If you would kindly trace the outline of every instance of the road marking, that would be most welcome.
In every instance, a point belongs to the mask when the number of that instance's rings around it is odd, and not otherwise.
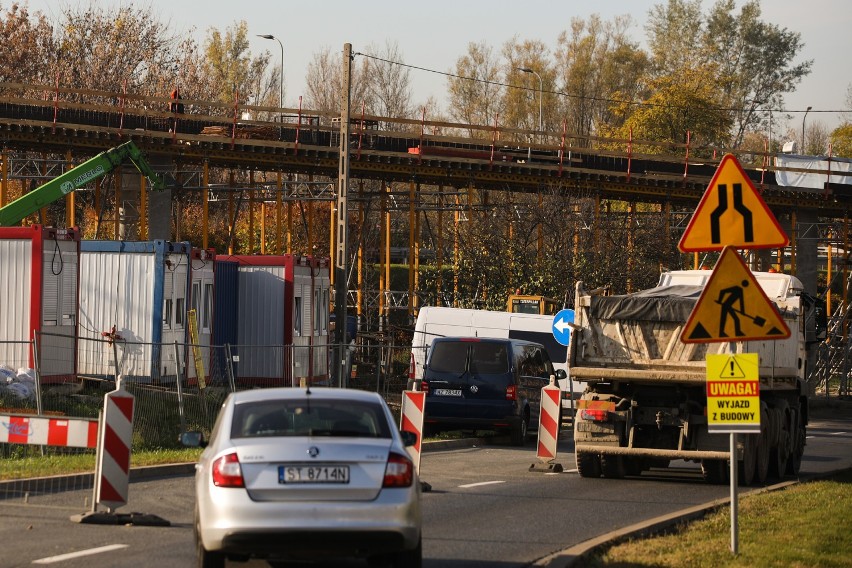
[[[457,486],[460,488],[468,488],[488,485],[499,484],[505,483],[505,481],[488,481],[486,482],[482,482],[474,483],[463,485]]]
[[[121,549],[129,547],[129,545],[123,544],[115,544],[106,546],[79,551],[71,553],[34,560],[31,564],[50,564],[60,562],[67,560]]]
[[[578,470],[579,469],[574,468],[576,469],[571,469],[563,471],[566,473],[579,473]]]
[[[836,432],[828,434],[833,436],[837,435],[843,435],[847,433],[848,432],[842,431],[840,432]]]

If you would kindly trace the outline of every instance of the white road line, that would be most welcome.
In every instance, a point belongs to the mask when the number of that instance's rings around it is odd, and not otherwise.
[[[574,468],[576,469],[573,469],[565,470],[564,473],[579,473],[578,469]]]
[[[76,552],[34,560],[31,564],[50,564],[64,561],[76,558],[127,548],[130,545],[122,544],[114,544],[106,546],[84,550]]]
[[[474,483],[463,485],[457,486],[460,488],[468,488],[488,485],[499,484],[505,483],[505,481],[488,481],[486,482],[482,482]]]
[[[847,433],[848,432],[842,431],[840,432],[836,432],[828,434],[833,436],[837,435],[843,435]]]

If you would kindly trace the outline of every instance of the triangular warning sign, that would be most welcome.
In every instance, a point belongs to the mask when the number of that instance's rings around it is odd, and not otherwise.
[[[736,356],[730,356],[722,368],[719,374],[719,379],[745,379],[746,377],[745,373],[738,363]]]
[[[725,247],[699,298],[681,334],[681,340],[685,343],[700,343],[783,339],[790,336],[790,330],[738,253],[733,247]]]
[[[730,245],[742,249],[777,248],[786,246],[790,241],[734,155],[726,154],[721,161],[699,204],[694,212],[678,246],[682,252],[716,251]]]

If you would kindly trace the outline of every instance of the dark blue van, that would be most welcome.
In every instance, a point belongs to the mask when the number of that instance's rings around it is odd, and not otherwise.
[[[426,433],[457,429],[508,430],[513,445],[521,445],[525,442],[530,426],[538,428],[541,389],[548,384],[554,369],[546,349],[540,344],[521,340],[507,339],[445,337],[434,339],[430,347],[423,377],[422,389],[426,392],[424,427]]]

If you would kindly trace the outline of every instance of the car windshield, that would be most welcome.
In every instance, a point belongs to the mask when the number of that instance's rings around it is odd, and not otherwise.
[[[468,352],[470,355],[470,372],[477,374],[499,374],[508,372],[509,368],[508,352],[506,344],[497,342],[465,341],[441,341],[434,344],[430,362],[430,369],[436,372],[441,372],[461,374],[465,372],[468,359]]]
[[[241,403],[235,404],[233,420],[231,426],[231,438],[242,438],[288,436],[328,436],[390,438],[391,434],[384,410],[380,404],[362,401],[340,400],[311,400],[307,398],[296,400],[271,400]]]

